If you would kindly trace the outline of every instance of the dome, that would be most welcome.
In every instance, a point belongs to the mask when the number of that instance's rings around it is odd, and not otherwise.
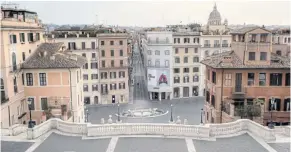
[[[209,16],[208,23],[210,25],[220,25],[221,23],[221,16],[217,9],[216,4],[215,4],[213,8],[213,10],[210,14]]]

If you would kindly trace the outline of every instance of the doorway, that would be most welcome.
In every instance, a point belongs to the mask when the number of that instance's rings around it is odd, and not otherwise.
[[[242,73],[236,73],[235,86],[235,92],[242,92]]]
[[[152,92],[152,96],[153,100],[158,100],[159,95],[158,92]]]
[[[166,94],[167,93],[163,92],[161,94],[161,99],[166,99]]]
[[[115,95],[112,95],[112,103],[115,103]]]

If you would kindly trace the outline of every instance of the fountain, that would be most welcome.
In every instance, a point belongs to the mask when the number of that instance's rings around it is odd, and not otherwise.
[[[141,109],[132,109],[124,110],[120,115],[120,117],[135,118],[140,118],[151,117],[155,117],[164,115],[168,113],[168,111],[165,111],[161,109],[155,108],[151,109],[151,108],[144,109],[145,108]],[[119,115],[117,114],[116,114],[117,116]]]

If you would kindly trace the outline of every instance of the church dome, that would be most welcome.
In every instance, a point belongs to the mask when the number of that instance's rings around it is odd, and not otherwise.
[[[220,25],[221,23],[221,16],[217,9],[216,4],[215,4],[213,8],[213,10],[210,14],[208,20],[208,24],[211,25]]]

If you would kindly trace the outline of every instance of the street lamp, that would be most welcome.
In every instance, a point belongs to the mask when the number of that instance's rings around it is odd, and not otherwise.
[[[33,128],[32,120],[32,116],[31,112],[32,108],[31,105],[32,107],[32,102],[30,98],[28,98],[27,103],[29,108],[30,114],[30,119],[28,124],[28,128]]]
[[[173,122],[173,105],[171,103],[171,111],[170,122]]]
[[[120,122],[120,105],[118,103],[118,122]]]
[[[275,99],[273,96],[271,99],[271,108],[270,113],[271,117],[270,120],[271,118],[269,125],[268,125],[271,130],[272,128],[273,130],[274,126],[272,119],[272,111],[275,103]]]
[[[203,114],[203,107],[201,110],[201,118],[200,123],[203,124],[202,116]]]
[[[87,107],[86,110],[86,122],[88,122],[89,118],[88,120],[89,111]]]

